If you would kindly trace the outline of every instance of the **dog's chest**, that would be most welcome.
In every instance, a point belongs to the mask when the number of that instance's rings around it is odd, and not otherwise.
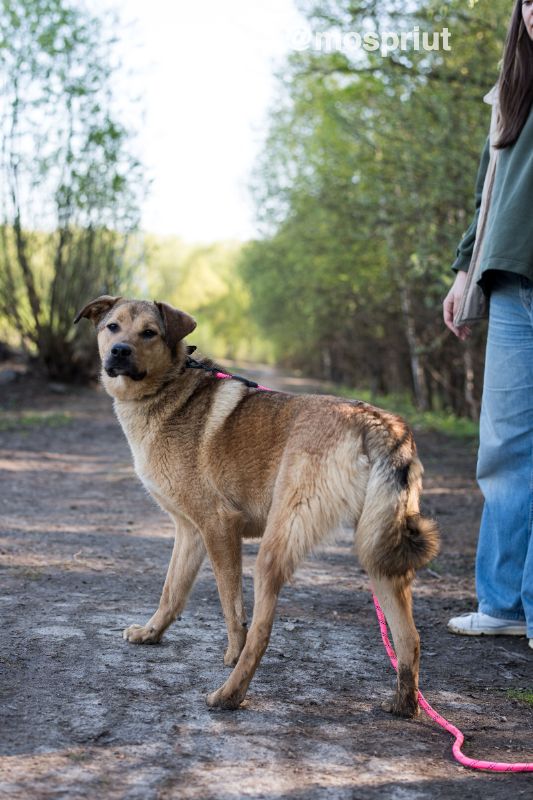
[[[165,452],[161,450],[160,445],[152,445],[148,442],[144,442],[140,445],[133,446],[130,441],[134,461],[135,471],[145,487],[160,506],[166,511],[172,514],[183,510],[179,490],[179,470],[176,464],[171,463]]]
[[[166,442],[160,436],[158,431],[151,430],[149,426],[140,426],[138,421],[123,413],[118,413],[118,418],[125,433],[132,453],[135,471],[145,487],[162,508],[170,513],[180,510],[181,505],[179,499],[180,471],[175,452],[171,454]]]

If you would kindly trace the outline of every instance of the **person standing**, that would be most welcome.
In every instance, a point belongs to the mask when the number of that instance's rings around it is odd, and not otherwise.
[[[476,558],[476,589],[479,610],[449,619],[449,631],[466,635],[520,635],[529,637],[529,647],[533,646],[533,233],[533,0],[516,0],[507,34],[502,68],[497,86],[485,99],[498,103],[496,148],[498,155],[480,252],[480,285],[489,300],[489,318],[481,415],[477,478],[484,500]],[[445,325],[463,342],[470,334],[470,328],[454,322],[466,282],[466,275],[475,245],[483,189],[490,160],[490,137],[485,144],[476,181],[476,214],[458,247],[453,268],[458,274],[442,305]]]

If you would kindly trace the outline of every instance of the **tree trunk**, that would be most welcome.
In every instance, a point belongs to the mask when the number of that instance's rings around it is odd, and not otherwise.
[[[403,286],[400,290],[402,312],[404,321],[406,338],[408,343],[411,369],[414,391],[416,407],[420,410],[425,412],[428,408],[428,397],[424,371],[419,356],[419,347],[409,291],[407,287]]]

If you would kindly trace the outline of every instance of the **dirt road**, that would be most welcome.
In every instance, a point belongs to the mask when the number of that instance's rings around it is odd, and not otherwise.
[[[532,798],[533,776],[471,773],[452,761],[449,737],[424,716],[412,723],[392,718],[378,708],[395,681],[381,644],[367,579],[351,554],[349,531],[306,562],[282,594],[272,639],[243,708],[236,712],[209,712],[204,696],[223,682],[228,671],[222,664],[225,630],[211,568],[205,563],[184,614],[158,646],[134,646],[123,641],[120,631],[131,622],[144,622],[156,607],[172,545],[172,524],[148,497],[134,476],[128,448],[106,395],[88,390],[60,395],[23,380],[3,391],[2,405],[9,410],[0,432],[1,683],[0,798],[125,798],[133,800],[268,798],[418,800],[425,798]],[[502,760],[533,760],[533,713],[530,705],[509,695],[532,689],[533,655],[524,638],[465,639],[446,633],[447,617],[473,607],[473,562],[480,498],[474,482],[475,443],[458,442],[436,434],[418,433],[419,449],[426,468],[425,511],[437,517],[442,529],[442,555],[417,577],[414,612],[422,639],[421,687],[430,701],[466,733],[468,754]],[[249,615],[253,604],[252,575],[256,543],[245,546],[245,593]]]

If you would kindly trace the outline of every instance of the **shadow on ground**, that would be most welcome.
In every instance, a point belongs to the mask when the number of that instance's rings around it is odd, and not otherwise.
[[[121,629],[132,622],[144,622],[156,607],[172,545],[172,525],[145,493],[133,474],[128,448],[106,398],[101,392],[81,391],[58,396],[39,385],[18,383],[6,400],[14,423],[0,433],[2,624],[0,656],[2,698],[0,796],[8,798],[138,798],[143,800],[253,798],[408,800],[422,798],[503,798],[531,796],[531,776],[472,773],[458,766],[451,757],[450,737],[423,717],[412,723],[392,718],[378,708],[395,682],[382,647],[366,577],[351,554],[351,534],[347,531],[304,564],[282,594],[272,640],[241,711],[209,712],[203,698],[224,680],[225,629],[210,566],[203,567],[185,612],[159,646],[132,646],[121,639]],[[422,639],[421,687],[437,709],[465,731],[469,755],[500,760],[533,760],[531,708],[508,697],[507,691],[531,688],[531,654],[524,639],[461,639],[445,632],[449,615],[473,608],[473,562],[480,498],[474,482],[474,445],[427,433],[417,436],[426,471],[425,511],[439,518],[443,536],[442,555],[416,579],[415,614]],[[253,601],[252,574],[256,543],[245,547],[245,595],[249,613]],[[15,422],[29,408],[36,418],[28,428]],[[55,414],[53,426],[38,416],[44,409]]]

